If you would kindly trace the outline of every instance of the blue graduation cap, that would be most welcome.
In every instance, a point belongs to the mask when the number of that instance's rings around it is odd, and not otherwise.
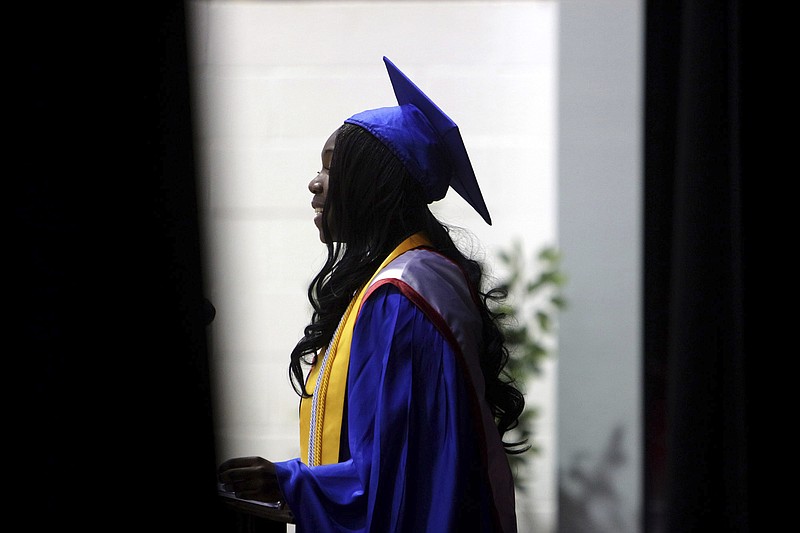
[[[348,118],[345,122],[361,126],[377,138],[399,158],[410,173],[423,187],[428,203],[442,199],[450,186],[475,209],[490,226],[491,220],[457,125],[404,74],[388,59],[388,58],[383,57],[399,106],[367,110]]]

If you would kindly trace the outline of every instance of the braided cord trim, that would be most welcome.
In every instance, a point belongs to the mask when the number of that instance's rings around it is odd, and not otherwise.
[[[340,320],[334,335],[321,362],[321,366],[316,382],[312,401],[307,465],[316,466],[321,464],[322,448],[322,437],[326,400],[328,386],[341,332],[358,297],[354,297]]]

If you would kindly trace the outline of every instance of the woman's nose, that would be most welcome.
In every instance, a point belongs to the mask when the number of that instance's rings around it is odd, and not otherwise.
[[[319,173],[309,182],[308,187],[309,191],[313,194],[320,194],[323,192],[323,188]]]

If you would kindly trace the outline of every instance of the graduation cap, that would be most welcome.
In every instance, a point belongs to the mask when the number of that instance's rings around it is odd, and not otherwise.
[[[443,199],[450,186],[471,205],[490,226],[491,220],[457,125],[404,74],[388,58],[383,57],[399,106],[367,110],[352,116],[345,121],[362,127],[376,137],[399,158],[410,173],[423,187],[428,203]]]

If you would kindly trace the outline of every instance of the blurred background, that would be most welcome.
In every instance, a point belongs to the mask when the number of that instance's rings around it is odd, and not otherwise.
[[[254,454],[281,461],[298,455],[297,397],[288,383],[288,355],[311,316],[305,290],[324,259],[325,248],[318,240],[307,185],[319,168],[322,144],[344,119],[360,111],[396,103],[381,57],[387,56],[458,123],[493,219],[490,227],[454,192],[431,207],[442,221],[463,230],[461,241],[467,250],[485,261],[496,284],[509,278],[513,267],[531,279],[548,267],[536,259],[542,249],[558,249],[566,308],[551,314],[559,329],[538,335],[548,349],[525,384],[535,450],[517,465],[518,511],[521,531],[555,531],[560,496],[574,518],[583,513],[593,531],[632,532],[640,512],[639,276],[641,59],[641,2],[471,1],[200,1],[187,3],[197,146],[199,197],[206,247],[207,296],[218,311],[210,329],[217,451],[220,458]],[[520,295],[511,295],[516,307],[531,305]],[[513,253],[520,264],[500,260]]]
[[[776,410],[773,355],[787,352],[775,334],[774,275],[761,275],[777,255],[767,229],[776,196],[763,177],[786,175],[764,132],[779,131],[764,122],[786,115],[784,99],[758,93],[776,77],[773,41],[792,32],[756,33],[770,11],[736,0],[391,1],[167,1],[136,4],[14,3],[7,12],[11,23],[8,174],[11,248],[8,433],[13,528],[20,519],[38,530],[108,531],[124,527],[145,531],[232,531],[238,520],[217,494],[216,466],[226,456],[249,453],[280,459],[297,455],[297,400],[288,383],[286,360],[309,315],[304,289],[323,258],[305,186],[318,169],[321,144],[343,119],[366,108],[394,103],[381,57],[389,56],[459,124],[495,224],[487,227],[452,193],[434,207],[501,281],[516,273],[535,280],[546,274],[545,304],[523,290],[513,309],[545,310],[550,329],[520,313],[520,325],[531,326],[515,345],[516,358],[540,346],[534,370],[523,373],[535,452],[516,468],[520,532],[598,533],[769,530],[775,507],[768,477],[782,468],[756,446]],[[566,305],[542,308],[555,294]]]

